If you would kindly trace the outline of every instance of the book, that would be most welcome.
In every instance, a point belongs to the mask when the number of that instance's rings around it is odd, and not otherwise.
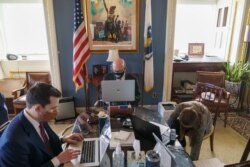
[[[116,147],[119,141],[122,147],[123,146],[132,146],[135,139],[134,132],[129,132],[121,130],[117,132],[111,132],[111,138],[110,145],[110,149],[112,149],[116,148]]]

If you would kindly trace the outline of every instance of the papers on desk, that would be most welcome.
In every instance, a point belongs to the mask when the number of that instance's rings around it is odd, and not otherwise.
[[[159,127],[160,129],[161,135],[166,132],[166,131],[170,129],[168,126],[164,125],[151,121],[149,122]]]
[[[121,130],[117,132],[112,132],[110,145],[110,149],[112,149],[116,147],[118,142],[120,142],[121,146],[132,146],[135,139],[134,134],[134,132],[129,132]]]

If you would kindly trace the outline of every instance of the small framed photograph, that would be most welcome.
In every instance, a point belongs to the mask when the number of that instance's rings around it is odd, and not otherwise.
[[[195,56],[203,56],[204,54],[204,43],[189,43],[188,46],[188,55]]]

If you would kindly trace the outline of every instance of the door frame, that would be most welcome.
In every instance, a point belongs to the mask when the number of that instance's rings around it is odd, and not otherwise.
[[[55,25],[54,12],[53,4],[53,0],[43,0],[44,10],[46,26],[47,33],[47,37],[49,52],[50,69],[52,78],[52,83],[55,87],[61,91],[62,91],[61,83],[60,70],[58,55],[59,54],[58,51]]]

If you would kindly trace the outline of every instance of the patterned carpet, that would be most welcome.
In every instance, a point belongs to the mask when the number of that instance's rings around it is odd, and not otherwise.
[[[244,137],[244,138],[248,139],[250,136],[250,117],[246,117],[246,116],[244,117],[239,115],[234,112],[230,113],[229,112],[228,117],[227,124],[238,133]],[[223,119],[224,121],[224,118]]]

